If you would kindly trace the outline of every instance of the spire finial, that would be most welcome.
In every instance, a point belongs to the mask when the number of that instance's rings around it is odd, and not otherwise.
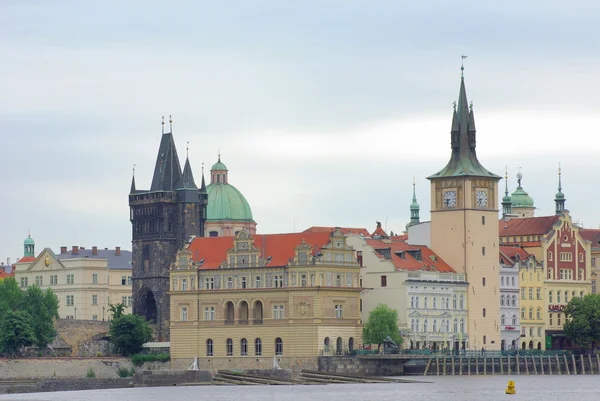
[[[469,56],[463,55],[461,55],[461,79],[464,78],[464,60]]]
[[[561,165],[559,161],[558,172],[559,179],[559,183],[558,187],[559,191],[562,191],[561,176]]]
[[[165,126],[164,114],[162,117],[162,123],[161,121],[162,129],[162,134],[164,134],[164,124]]]
[[[204,174],[204,161],[201,165],[202,170],[202,174]]]
[[[136,164],[133,164],[133,169],[132,167],[133,173],[133,177],[135,177],[135,170]]]
[[[189,158],[189,143],[191,142],[187,141],[186,144],[186,158]]]
[[[31,231],[32,230],[28,229],[28,236],[30,239],[31,235]]]
[[[222,161],[221,160],[220,148],[218,151],[218,162]]]
[[[509,196],[508,195],[508,175],[507,164],[505,167],[505,195]]]
[[[173,123],[172,117],[170,114],[169,117],[170,131],[172,134],[172,121]]]

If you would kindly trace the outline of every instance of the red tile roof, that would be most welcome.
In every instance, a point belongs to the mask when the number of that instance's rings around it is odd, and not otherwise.
[[[548,233],[552,228],[554,223],[560,218],[557,214],[553,216],[534,217],[532,218],[512,219],[508,221],[501,219],[499,222],[499,237],[530,235],[543,235]]]
[[[600,229],[581,229],[580,228],[579,233],[584,239],[589,241],[592,242],[592,248],[600,248]]]
[[[500,253],[500,257],[504,263],[514,265],[516,255],[518,255],[520,260],[524,260],[531,255],[519,246],[508,246],[502,245],[499,247]]]
[[[303,239],[307,245],[312,246],[314,254],[330,241],[330,231],[322,231],[318,232],[310,232],[279,234],[275,234],[253,235],[253,245],[261,251],[261,257],[265,259],[272,257],[266,267],[279,267],[288,265],[290,258],[294,257],[296,247],[302,244]],[[233,248],[235,236],[228,237],[207,237],[195,238],[190,245],[188,249],[192,252],[192,258],[197,263],[204,258],[204,261],[198,269],[217,269],[227,257],[227,251]]]
[[[423,270],[432,270],[447,273],[447,272],[454,273],[455,271],[429,248],[425,246],[421,246],[409,245],[402,241],[374,239],[366,239],[366,243],[374,248],[376,251],[379,250],[378,255],[383,261],[386,257],[379,252],[388,253],[389,249],[389,258],[395,266],[397,270],[408,270],[412,271]],[[421,260],[417,260],[411,253],[418,253],[419,250],[421,255]],[[403,257],[399,256],[401,253]]]
[[[388,236],[386,232],[382,229],[380,225],[378,225],[376,229],[371,235],[371,236],[375,236],[386,237]]]
[[[14,272],[10,274],[6,273],[3,268],[1,269],[0,270],[0,280],[3,279],[14,276]]]
[[[358,234],[367,237],[371,234],[364,228],[337,227],[345,235],[350,234]],[[303,232],[327,232],[329,233],[334,231],[337,228],[335,227],[317,226],[312,226]]]
[[[407,234],[404,234],[400,235],[394,235],[390,236],[390,239],[397,241],[406,242],[407,238],[408,240],[408,236]]]
[[[24,257],[18,260],[17,263],[23,263],[34,262],[36,259],[36,257],[32,256],[26,256],[28,257]]]

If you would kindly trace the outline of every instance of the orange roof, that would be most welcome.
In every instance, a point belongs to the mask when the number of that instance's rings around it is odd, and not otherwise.
[[[36,257],[32,256],[26,256],[28,257],[24,257],[18,260],[17,263],[23,263],[34,262],[36,259]]]
[[[520,260],[524,260],[531,255],[528,253],[519,246],[508,246],[502,245],[499,247],[500,251],[500,257],[503,262],[507,264],[514,265],[516,255],[518,255]]]
[[[0,269],[0,280],[3,279],[10,277],[12,277],[14,274],[15,273],[11,274],[6,273],[4,269]]]
[[[404,234],[400,235],[394,235],[390,236],[390,239],[397,241],[401,241],[404,242],[408,239],[408,235],[407,234]]]
[[[333,232],[336,228],[340,230],[344,235],[351,234],[357,234],[368,237],[371,234],[364,228],[359,228],[337,227],[316,226],[312,226],[304,231],[305,233],[310,232],[316,233],[319,232],[329,232],[327,233]]]
[[[320,232],[310,232],[279,234],[275,234],[253,235],[253,240],[254,246],[260,250],[261,256],[264,260],[271,256],[271,259],[266,267],[279,267],[288,265],[290,258],[294,257],[296,247],[302,244],[302,240],[313,248],[313,254],[317,253],[320,248],[329,243],[331,231],[322,231]],[[228,250],[232,249],[235,237],[231,236],[227,237],[207,237],[195,238],[190,245],[188,249],[192,252],[192,258],[197,263],[204,258],[204,261],[198,269],[217,269],[226,260]]]
[[[429,248],[425,246],[421,246],[409,245],[402,241],[374,239],[366,239],[366,243],[375,249],[380,259],[387,259],[391,260],[397,270],[409,270],[413,271],[422,270],[432,270],[444,273],[454,273],[455,271]],[[415,258],[420,250],[421,260]]]
[[[380,225],[378,225],[376,229],[371,235],[371,236],[375,236],[386,237],[388,236],[386,232],[382,229]]]
[[[592,242],[592,248],[599,248],[600,246],[600,229],[580,229],[579,232],[582,238],[591,242]]]
[[[557,214],[553,216],[546,216],[540,217],[512,219],[508,221],[501,219],[499,222],[499,237],[513,236],[534,235],[543,235],[548,233],[552,228],[554,223],[560,218]]]

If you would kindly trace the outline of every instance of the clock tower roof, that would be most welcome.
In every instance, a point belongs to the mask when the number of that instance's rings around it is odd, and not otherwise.
[[[450,160],[446,166],[440,171],[435,174],[428,177],[428,179],[433,179],[447,177],[479,177],[492,178],[498,180],[502,178],[484,168],[478,160],[476,154],[476,131],[472,103],[469,107],[466,92],[464,78],[461,74],[461,79],[458,103],[454,107],[451,132],[451,147],[452,151]]]

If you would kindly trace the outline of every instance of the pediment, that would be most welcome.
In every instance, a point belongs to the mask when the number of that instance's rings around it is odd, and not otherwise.
[[[36,259],[25,271],[31,272],[38,271],[43,271],[57,269],[61,269],[65,267],[56,256],[53,251],[49,248],[45,248]]]
[[[409,317],[419,317],[423,316],[419,311],[415,311],[410,314],[409,313]]]

